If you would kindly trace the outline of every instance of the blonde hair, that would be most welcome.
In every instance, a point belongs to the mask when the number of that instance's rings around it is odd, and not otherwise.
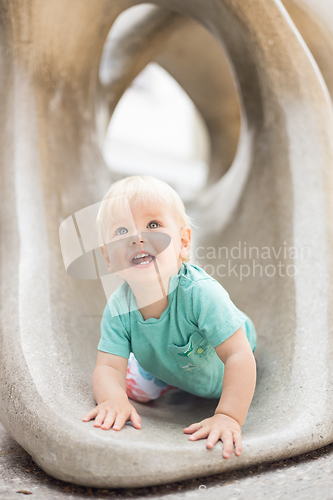
[[[110,224],[110,219],[113,213],[123,213],[124,205],[122,196],[126,195],[128,203],[132,206],[138,206],[143,202],[149,202],[160,205],[167,209],[171,209],[177,221],[182,227],[187,226],[191,228],[195,226],[194,221],[186,214],[184,205],[181,199],[174,189],[165,182],[159,179],[146,175],[138,175],[124,178],[112,184],[103,199],[97,217],[98,232],[100,241],[104,243],[106,238],[108,228]],[[189,261],[190,257],[188,256],[182,259],[184,261]]]

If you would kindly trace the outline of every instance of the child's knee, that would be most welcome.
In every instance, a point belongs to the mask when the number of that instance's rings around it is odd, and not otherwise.
[[[152,400],[147,394],[134,384],[130,381],[126,380],[126,393],[129,398],[135,401],[143,403],[146,403]]]
[[[126,379],[126,393],[130,398],[139,402],[148,402],[158,398],[172,387],[142,369],[142,368],[132,353],[128,363]]]
[[[158,399],[161,395],[170,390],[175,388],[174,386],[168,385],[165,389],[161,389],[160,391],[148,394],[137,385],[134,380],[130,379],[126,379],[126,392],[128,397],[138,402],[145,403]]]

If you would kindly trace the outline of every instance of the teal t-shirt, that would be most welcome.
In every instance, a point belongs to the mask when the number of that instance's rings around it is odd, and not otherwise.
[[[177,275],[171,277],[169,286],[168,305],[159,318],[149,318],[145,321],[136,306],[135,296],[126,281],[112,294],[105,309],[101,324],[101,338],[98,346],[98,350],[128,358],[131,351],[143,369],[167,383],[199,396],[209,398],[217,398],[221,396],[224,367],[214,348],[227,339],[241,327],[243,327],[252,349],[256,348],[256,331],[250,318],[233,304],[226,290],[200,267],[184,262]]]

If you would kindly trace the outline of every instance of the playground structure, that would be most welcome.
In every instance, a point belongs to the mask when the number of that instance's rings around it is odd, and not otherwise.
[[[258,0],[246,3],[241,0],[156,0],[143,10],[103,54],[105,38],[119,14],[130,7],[141,8],[140,2],[128,0],[58,0],[2,1],[0,27],[1,274],[0,417],[5,428],[45,471],[62,480],[97,487],[145,486],[207,475],[296,455],[332,443],[332,342],[333,170],[333,116],[330,95],[333,91],[333,14],[328,0],[318,3],[313,0]],[[204,441],[190,442],[181,429],[212,412],[215,404],[176,390],[147,405],[135,403],[142,418],[142,431],[127,426],[120,432],[104,432],[80,420],[93,404],[91,381],[105,296],[100,281],[72,279],[65,272],[59,242],[59,224],[77,212],[100,201],[114,178],[106,168],[100,147],[105,129],[115,107],[128,85],[150,60],[158,61],[181,85],[199,109],[206,123],[211,141],[211,166],[207,185],[189,207],[203,229],[195,243],[198,248],[217,248],[258,247],[257,265],[262,266],[262,275],[252,272],[241,280],[234,272],[223,276],[223,284],[236,304],[253,319],[260,337],[256,351],[259,383],[243,430],[244,450],[241,456],[222,460],[221,443],[207,451]],[[268,271],[264,248],[273,249],[284,266],[284,273]],[[228,256],[217,253],[211,259],[204,250],[201,265],[228,266]],[[242,250],[236,268],[250,264]]]

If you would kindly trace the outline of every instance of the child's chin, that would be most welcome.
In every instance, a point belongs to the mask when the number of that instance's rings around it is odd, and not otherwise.
[[[153,265],[149,265],[146,269],[141,269],[137,267],[139,266],[132,266],[132,267],[122,271],[118,273],[123,279],[130,280],[132,279],[136,281],[139,280],[145,280],[150,279],[157,278],[157,274],[155,269]]]
[[[163,280],[171,277],[170,270],[165,271],[161,270],[159,275],[154,266],[153,266],[146,269],[142,269],[132,268],[123,273],[121,277],[130,283],[130,281],[136,282],[149,283],[159,282],[162,277]]]

